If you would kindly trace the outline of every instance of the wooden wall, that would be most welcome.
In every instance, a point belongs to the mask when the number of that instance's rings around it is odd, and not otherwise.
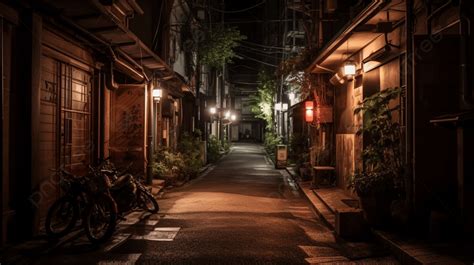
[[[111,94],[110,125],[110,154],[113,160],[119,164],[127,164],[132,160],[134,163],[134,170],[141,173],[145,172],[145,120],[146,116],[145,111],[145,85],[141,86],[121,87]]]

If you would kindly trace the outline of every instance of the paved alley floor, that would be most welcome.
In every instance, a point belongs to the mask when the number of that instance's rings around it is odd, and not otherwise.
[[[305,198],[301,195],[285,171],[275,169],[265,156],[261,146],[247,143],[234,144],[230,153],[201,176],[182,187],[167,191],[159,201],[161,209],[159,214],[150,216],[137,213],[126,220],[116,234],[114,243],[110,243],[97,249],[92,249],[83,237],[43,254],[25,254],[29,263],[36,264],[399,264],[384,252],[362,243],[340,242],[313,212]]]

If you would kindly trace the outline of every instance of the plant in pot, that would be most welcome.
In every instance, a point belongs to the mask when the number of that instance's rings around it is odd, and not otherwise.
[[[370,225],[379,227],[387,225],[390,221],[391,215],[391,204],[400,191],[402,179],[403,169],[400,146],[400,125],[393,120],[392,113],[399,109],[399,104],[394,105],[394,100],[398,98],[401,90],[398,88],[389,88],[364,99],[354,111],[355,116],[362,113],[363,121],[363,125],[357,132],[358,135],[362,134],[365,142],[362,153],[363,165],[361,170],[357,170],[349,179],[349,187],[353,189],[359,197],[365,218]]]

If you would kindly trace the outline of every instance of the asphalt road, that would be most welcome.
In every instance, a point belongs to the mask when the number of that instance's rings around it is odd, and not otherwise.
[[[29,255],[28,263],[45,264],[397,264],[393,257],[385,257],[386,253],[378,250],[377,246],[361,243],[338,242],[333,234],[313,212],[305,198],[300,193],[285,171],[275,169],[265,157],[261,146],[253,144],[235,144],[230,153],[200,177],[181,187],[167,191],[159,201],[161,209],[160,214],[152,216],[137,215],[128,218],[129,224],[122,224],[120,229],[116,234],[116,242],[93,250],[84,239],[80,237],[72,242],[54,249],[49,254]]]

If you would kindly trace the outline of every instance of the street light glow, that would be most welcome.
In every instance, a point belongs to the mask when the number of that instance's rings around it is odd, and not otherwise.
[[[292,101],[295,99],[295,93],[293,92],[289,92],[288,95],[289,100]]]
[[[236,116],[237,115],[233,114],[231,116],[231,121],[235,121],[236,120]]]
[[[155,100],[159,101],[162,97],[162,89],[158,88],[154,88],[152,94],[152,95],[154,99]]]
[[[216,114],[217,110],[215,107],[211,107],[209,111],[210,111],[211,114]]]
[[[229,119],[231,115],[230,111],[226,111],[228,112],[225,112],[225,118],[228,119]]]
[[[343,71],[344,69],[344,75],[347,76],[351,76],[355,75],[356,71],[356,66],[354,62],[353,61],[349,61],[345,63],[344,66]]]

